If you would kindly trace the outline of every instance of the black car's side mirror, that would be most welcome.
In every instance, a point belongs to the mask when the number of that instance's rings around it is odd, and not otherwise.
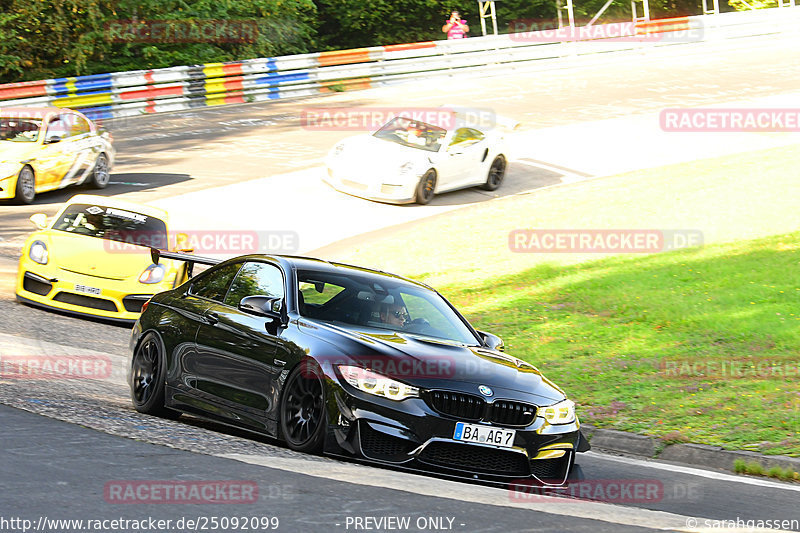
[[[283,309],[282,298],[258,295],[244,297],[240,302],[238,308],[245,313],[266,317],[277,318],[282,318],[282,311]]]
[[[504,345],[503,340],[499,337],[493,334],[487,332],[479,331],[478,332],[487,348],[504,352]]]

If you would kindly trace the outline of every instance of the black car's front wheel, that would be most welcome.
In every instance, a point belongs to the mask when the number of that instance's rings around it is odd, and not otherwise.
[[[131,375],[131,392],[132,402],[136,410],[143,413],[168,418],[176,418],[180,416],[179,412],[168,409],[164,406],[166,369],[164,350],[158,336],[151,332],[146,334],[136,349],[132,360]]]
[[[586,480],[586,477],[580,465],[578,464],[573,464],[570,470],[568,477],[568,483],[575,483]]]
[[[325,392],[321,370],[314,362],[307,360],[302,362],[292,371],[287,380],[282,398],[280,412],[280,426],[283,437],[289,447],[294,450],[307,453],[320,453],[324,447],[327,419],[325,411]]]

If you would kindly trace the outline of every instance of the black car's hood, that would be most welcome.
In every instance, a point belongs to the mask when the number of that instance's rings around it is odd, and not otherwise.
[[[515,391],[540,397],[530,399],[541,405],[548,405],[565,398],[565,393],[546,378],[532,365],[504,353],[477,346],[470,346],[414,334],[369,328],[343,327],[302,318],[298,325],[305,333],[314,335],[339,348],[346,357],[338,354],[323,358],[323,363],[336,364],[354,362],[384,375],[424,389],[442,388],[479,394],[480,385],[489,387],[497,398],[502,394],[502,390]]]

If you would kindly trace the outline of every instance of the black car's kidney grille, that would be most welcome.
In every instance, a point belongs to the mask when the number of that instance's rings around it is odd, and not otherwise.
[[[422,462],[442,467],[480,473],[486,473],[517,476],[526,476],[530,475],[529,461],[525,455],[518,453],[475,445],[440,442],[432,442],[419,454],[418,459]]]
[[[568,454],[561,458],[532,460],[530,463],[531,474],[543,481],[555,484],[563,482],[565,475],[565,468],[567,464]]]
[[[526,427],[534,421],[537,411],[536,407],[525,403],[505,400],[497,400],[492,404],[490,416],[490,421],[501,425]]]
[[[415,445],[410,441],[382,433],[373,429],[367,423],[362,423],[359,428],[359,434],[361,450],[364,455],[369,458],[388,461],[399,461],[409,459],[408,454]]]
[[[117,307],[112,301],[104,299],[64,292],[59,292],[53,299],[53,300],[78,306],[114,312],[118,311]]]
[[[52,283],[35,278],[30,273],[26,272],[23,279],[23,289],[26,291],[43,296],[48,294],[52,288]]]
[[[505,400],[497,400],[489,405],[484,399],[478,396],[450,391],[432,390],[426,396],[428,404],[438,413],[450,416],[462,421],[484,421],[504,426],[523,427],[530,425],[535,419],[537,410],[536,406],[520,402]]]
[[[470,421],[477,421],[482,419],[485,413],[486,403],[482,398],[472,395],[454,392],[434,390],[429,393],[427,397],[429,405],[439,413],[455,417],[461,420]]]

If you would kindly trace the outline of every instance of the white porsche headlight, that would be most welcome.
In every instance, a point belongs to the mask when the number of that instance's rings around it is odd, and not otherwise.
[[[152,264],[143,271],[139,278],[139,282],[146,284],[153,284],[161,282],[164,278],[166,271],[165,267],[161,265]]]
[[[409,162],[407,162],[400,166],[399,170],[399,174],[402,175],[406,175],[413,171],[414,167],[413,163]]]
[[[37,240],[32,243],[29,252],[29,256],[31,260],[42,265],[47,264],[48,260],[48,252],[46,244],[42,240]]]
[[[553,405],[545,407],[540,409],[540,416],[543,416],[551,424],[565,424],[574,422],[576,418],[575,409],[575,405],[573,401],[567,399]]]
[[[375,395],[398,401],[419,396],[419,389],[401,382],[392,379],[363,368],[354,366],[340,365],[338,368],[344,378],[350,385],[364,392]]]

